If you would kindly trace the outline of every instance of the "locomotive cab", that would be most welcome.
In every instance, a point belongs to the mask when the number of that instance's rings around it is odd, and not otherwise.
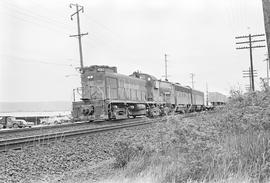
[[[105,107],[107,107],[106,103],[105,82],[105,77],[106,73],[116,73],[117,71],[116,67],[100,66],[95,65],[88,67],[84,67],[81,71],[81,82],[82,86],[80,94],[80,101],[77,101],[73,102],[73,110],[72,114],[75,121],[83,121],[81,120],[89,121],[93,121],[99,119],[103,120],[107,118],[107,115]]]

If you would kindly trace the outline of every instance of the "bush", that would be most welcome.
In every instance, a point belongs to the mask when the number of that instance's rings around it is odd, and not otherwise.
[[[179,116],[170,117],[169,120],[165,120],[153,125],[152,132],[144,135],[150,140],[143,143],[144,147],[148,146],[152,147],[151,154],[138,153],[138,149],[128,142],[117,144],[118,152],[116,155],[116,160],[118,167],[126,167],[124,175],[150,175],[155,178],[155,182],[181,182],[194,181],[217,182],[225,180],[224,183],[232,177],[243,177],[243,180],[247,180],[255,182],[267,182],[270,178],[270,136],[269,132],[270,126],[270,92],[265,92],[255,92],[243,95],[241,92],[234,92],[228,103],[223,109],[219,109],[212,113],[203,113],[192,118],[183,118]],[[136,155],[136,160],[133,159]]]
[[[115,159],[114,167],[117,168],[122,168],[126,166],[128,162],[129,162],[141,153],[143,152],[143,146],[137,145],[132,145],[131,142],[123,141],[119,141],[114,144],[113,152],[112,154]]]

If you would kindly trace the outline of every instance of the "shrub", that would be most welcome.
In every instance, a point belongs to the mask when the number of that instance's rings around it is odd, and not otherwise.
[[[112,154],[115,159],[114,167],[117,168],[122,168],[126,166],[128,162],[133,159],[141,153],[143,152],[143,146],[138,145],[134,145],[130,142],[126,141],[117,141],[114,145],[113,151]]]
[[[265,182],[270,180],[270,137],[269,133],[270,125],[270,93],[268,92],[255,92],[243,95],[239,92],[234,92],[225,108],[216,110],[214,113],[203,113],[192,118],[183,118],[180,116],[176,116],[168,118],[167,122],[162,121],[157,124],[153,125],[152,132],[145,135],[149,140],[148,142],[154,149],[151,154],[147,156],[143,153],[137,153],[140,151],[130,143],[126,143],[116,146],[121,147],[116,159],[117,164],[121,167],[126,167],[125,171],[127,176],[132,175],[146,175],[150,174],[158,179],[154,182],[183,182],[192,181],[217,182],[225,180],[224,183],[232,177],[241,177],[245,180],[256,182]]]

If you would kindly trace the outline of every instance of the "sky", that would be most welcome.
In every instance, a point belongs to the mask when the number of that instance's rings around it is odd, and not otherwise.
[[[236,41],[235,37],[250,34],[261,34],[265,32],[264,27],[262,5],[261,0],[93,0],[89,1],[85,0],[72,1],[62,0],[0,0],[0,7],[0,102],[41,101],[72,101],[72,88],[80,87],[80,81],[79,72],[75,69],[80,66],[79,59],[78,40],[69,36],[77,33],[77,19],[71,20],[70,15],[75,12],[75,8],[70,8],[69,3],[77,3],[84,6],[84,13],[80,13],[81,32],[89,34],[82,37],[84,66],[103,65],[116,66],[119,73],[128,75],[137,70],[150,74],[160,79],[164,79],[165,67],[164,54],[168,54],[168,69],[169,81],[191,86],[191,73],[194,73],[194,85],[195,89],[205,92],[207,84],[209,91],[222,93],[228,95],[231,88],[240,88],[244,91],[249,82],[248,78],[243,78],[242,71],[249,69],[249,50],[236,50]],[[253,51],[254,68],[259,75],[255,79],[255,88],[260,89],[260,77],[266,77],[266,48],[260,48]],[[264,45],[267,43],[263,42],[257,45]]]

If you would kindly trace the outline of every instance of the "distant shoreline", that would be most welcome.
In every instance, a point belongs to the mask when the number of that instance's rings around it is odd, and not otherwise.
[[[72,107],[72,102],[66,101],[55,101],[51,102],[0,102],[0,113],[22,112],[46,112],[65,111],[71,111]]]
[[[71,111],[49,111],[51,112],[45,111],[41,111],[39,112],[34,111],[30,112],[0,112],[0,116],[6,116],[23,117],[32,117],[49,116],[63,116],[70,115],[71,113]]]

